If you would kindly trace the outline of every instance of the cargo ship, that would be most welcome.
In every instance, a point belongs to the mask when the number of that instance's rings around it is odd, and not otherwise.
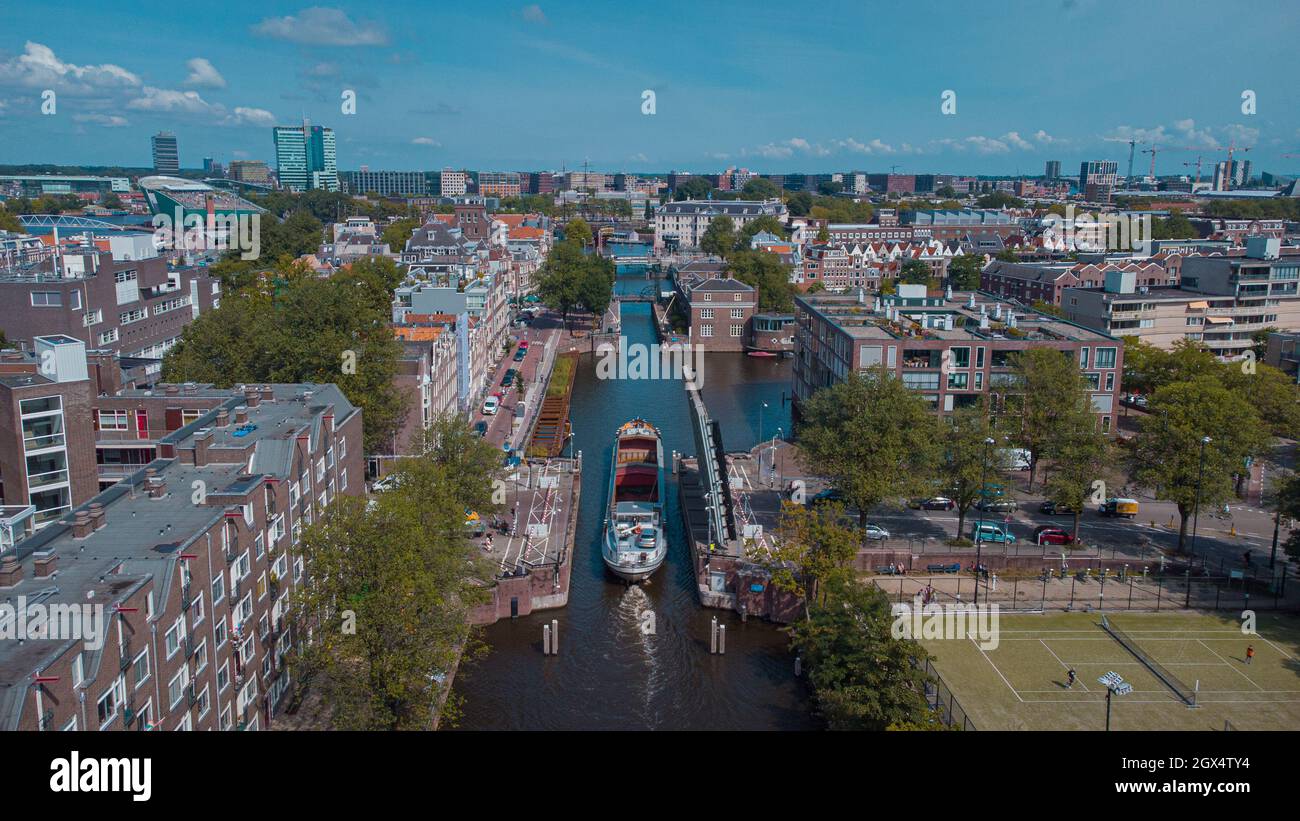
[[[667,554],[667,541],[663,530],[664,464],[662,440],[659,430],[644,419],[637,418],[623,424],[617,432],[613,449],[609,499],[601,556],[612,574],[628,582],[640,582],[652,575],[663,563]]]

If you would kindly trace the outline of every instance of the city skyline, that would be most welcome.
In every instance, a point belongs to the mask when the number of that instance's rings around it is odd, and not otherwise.
[[[359,4],[291,9],[270,15],[248,3],[233,3],[196,38],[185,20],[170,22],[146,4],[124,11],[77,4],[57,9],[16,8],[8,34],[0,35],[0,143],[7,163],[148,166],[148,137],[164,130],[177,134],[183,168],[200,168],[203,159],[275,161],[271,127],[310,120],[338,134],[338,169],[430,170],[447,166],[502,170],[568,167],[630,172],[705,171],[735,166],[766,173],[850,171],[1041,175],[1047,160],[1058,160],[1067,172],[1085,160],[1113,160],[1126,173],[1130,139],[1159,144],[1158,175],[1191,173],[1199,150],[1207,166],[1225,158],[1226,145],[1250,146],[1253,167],[1285,174],[1298,160],[1281,157],[1300,146],[1296,93],[1285,81],[1286,47],[1297,26],[1274,6],[1235,11],[1238,25],[1271,34],[1252,45],[1248,66],[1236,60],[1207,75],[1213,42],[1222,22],[1211,5],[1154,3],[1135,9],[1085,0],[1014,6],[1003,20],[951,3],[935,3],[922,31],[904,10],[829,3],[824,18],[844,20],[834,34],[772,5],[737,4],[707,11],[673,3],[656,10],[591,10],[570,2],[505,3],[465,12],[397,4],[379,13]],[[1160,34],[1158,70],[1135,75],[1133,60],[1151,61],[1147,33]],[[993,48],[1011,20],[1024,49]],[[1109,28],[1130,36],[1090,38],[1086,33]],[[54,113],[42,114],[48,89],[56,92]],[[1134,173],[1146,173],[1151,157],[1138,154]],[[168,48],[140,48],[151,39],[168,43]],[[653,91],[654,113],[648,115],[645,92]],[[840,32],[862,32],[847,43]]]

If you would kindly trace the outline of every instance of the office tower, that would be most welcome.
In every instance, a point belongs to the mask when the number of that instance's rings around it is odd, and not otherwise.
[[[1060,161],[1047,161],[1044,175],[1046,180],[1055,180],[1060,178],[1061,166]]]
[[[335,134],[331,128],[313,126],[305,120],[301,126],[275,126],[273,132],[276,154],[277,174],[282,187],[295,191],[302,191],[314,188],[321,188],[331,191],[340,190],[337,170]]]
[[[151,137],[153,165],[155,171],[160,174],[171,174],[178,173],[180,168],[177,137],[171,132],[161,132]]]
[[[1109,202],[1117,181],[1118,162],[1114,161],[1086,161],[1081,163],[1079,178],[1079,189],[1088,201],[1101,202]]]

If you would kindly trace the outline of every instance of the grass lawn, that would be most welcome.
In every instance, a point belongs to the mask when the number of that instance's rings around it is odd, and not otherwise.
[[[551,379],[545,395],[549,398],[559,398],[568,394],[569,385],[573,378],[576,364],[576,358],[569,356],[563,356],[555,358]]]
[[[984,650],[972,639],[922,640],[939,674],[978,730],[1104,729],[1106,688],[1097,679],[1107,672],[1116,672],[1135,688],[1132,693],[1112,699],[1113,730],[1224,730],[1226,719],[1238,730],[1300,730],[1300,618],[1258,612],[1257,635],[1243,635],[1240,621],[1220,615],[1186,612],[1178,613],[1120,613],[1106,618],[1187,687],[1200,686],[1192,709],[1123,646],[1100,627],[1100,616],[1094,612],[1001,616],[997,648]],[[1064,688],[1069,667],[1079,676],[1072,690]],[[1247,645],[1254,645],[1255,655],[1251,665],[1244,664]]]

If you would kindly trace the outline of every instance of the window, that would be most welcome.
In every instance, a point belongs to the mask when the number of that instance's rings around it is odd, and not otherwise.
[[[123,677],[119,676],[97,702],[97,713],[101,730],[115,719],[121,706],[125,700],[125,682]]]
[[[1080,365],[1080,369],[1086,370],[1089,366],[1089,353],[1090,349],[1087,347],[1082,347],[1080,350],[1080,355],[1079,359]]]
[[[218,650],[225,645],[227,640],[227,627],[224,617],[215,621],[214,628],[214,634],[215,646]]]
[[[268,585],[266,573],[261,573],[258,578],[256,585],[256,595],[258,600],[265,598],[268,592]]]
[[[132,663],[133,679],[133,684],[135,688],[139,687],[150,677],[150,666],[148,648],[147,648],[137,656]]]
[[[743,333],[743,325],[730,325],[730,336],[734,338],[742,337]]]
[[[212,584],[212,597],[214,605],[222,601],[225,595],[224,584],[224,574],[218,573]]]
[[[741,293],[737,293],[733,295],[733,301],[741,301],[742,297]]]
[[[248,550],[245,550],[241,556],[236,561],[231,570],[233,580],[239,581],[248,576],[251,571],[251,563]]]
[[[119,337],[119,332],[117,328],[114,328],[109,331],[99,334],[98,338],[101,345],[109,344],[118,341]]]
[[[714,311],[710,307],[705,309],[701,309],[700,314],[701,319],[714,319]]]
[[[222,692],[227,689],[230,683],[229,670],[229,661],[223,663],[216,671],[216,676],[218,692]]]
[[[58,292],[33,291],[31,294],[31,304],[35,307],[60,307],[62,304],[62,294]]]
[[[185,634],[185,626],[183,618],[178,618],[171,628],[168,629],[165,636],[166,657],[169,659],[179,651]]]
[[[168,685],[168,692],[169,709],[174,709],[182,699],[184,695],[184,688],[188,684],[189,676],[188,667],[183,666],[179,672],[172,678]]]
[[[703,296],[703,300],[707,302],[712,300],[712,294],[710,293],[705,293]]]
[[[197,700],[198,712],[198,716],[201,720],[209,712],[211,707],[209,694],[211,689],[206,686],[199,695]]]
[[[705,325],[700,327],[700,336],[704,338],[709,338],[713,336],[713,325]]]
[[[230,707],[227,703],[221,710],[219,714],[219,726],[221,730],[226,731],[230,730],[233,727]]]
[[[744,310],[739,308],[732,308],[731,311],[731,319],[742,319],[744,316]]]
[[[196,628],[202,623],[205,617],[204,605],[201,594],[196,596],[191,604],[191,608],[192,620],[191,625]]]
[[[948,376],[948,388],[962,390],[966,389],[968,384],[968,373],[950,373]]]
[[[198,673],[204,670],[208,666],[207,645],[206,639],[200,642],[195,652],[195,672]]]
[[[1096,351],[1095,367],[1101,369],[1115,368],[1116,363],[1117,349],[1113,347],[1106,348],[1098,347]]]
[[[139,308],[119,314],[119,324],[125,325],[140,321],[147,317],[147,311],[143,308]]]
[[[99,426],[100,430],[105,430],[124,431],[129,429],[130,423],[130,415],[128,411],[122,410],[118,411],[112,410],[99,410]]]

